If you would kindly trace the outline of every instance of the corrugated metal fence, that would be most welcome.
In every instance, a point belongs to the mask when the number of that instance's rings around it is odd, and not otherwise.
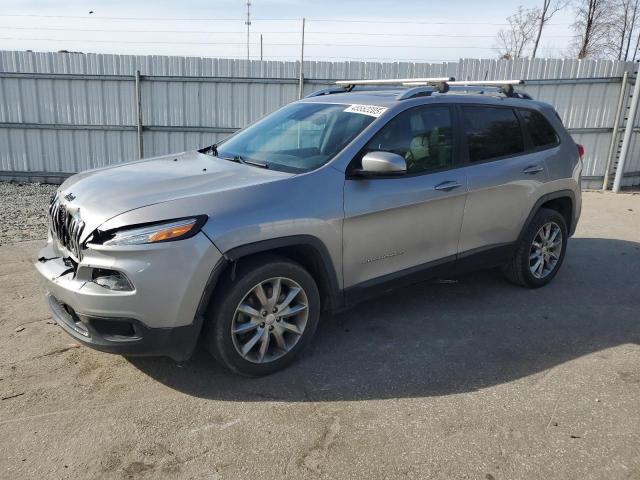
[[[256,61],[179,57],[20,52],[0,51],[0,177],[18,176],[51,179],[82,170],[149,156],[182,151],[209,145],[279,107],[297,99],[299,92],[299,62]],[[443,63],[304,62],[304,94],[326,86],[338,79],[451,76],[461,79],[483,79],[520,78],[528,80],[524,89],[535,98],[552,103],[576,140],[586,147],[585,187],[601,188],[609,158],[611,171],[615,170],[622,132],[614,136],[614,127],[625,128],[632,83],[628,81],[622,92],[624,71],[634,79],[637,65],[620,61],[536,60],[465,60]],[[636,120],[622,185],[640,185],[640,144]],[[621,98],[620,119],[615,118]]]

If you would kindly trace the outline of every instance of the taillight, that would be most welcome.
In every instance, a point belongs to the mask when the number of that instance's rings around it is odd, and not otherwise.
[[[584,145],[578,144],[577,145],[578,152],[580,159],[583,159],[585,152],[585,150],[583,146]]]

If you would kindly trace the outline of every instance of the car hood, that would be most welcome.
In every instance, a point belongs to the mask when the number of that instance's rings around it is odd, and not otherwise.
[[[84,237],[111,218],[128,211],[155,204],[253,186],[290,177],[293,174],[263,169],[255,166],[245,165],[193,151],[131,162],[85,172],[70,177],[58,190],[58,195],[71,213],[79,210],[79,214],[85,224]]]

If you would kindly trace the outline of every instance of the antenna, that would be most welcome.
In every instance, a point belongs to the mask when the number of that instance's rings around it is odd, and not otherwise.
[[[246,4],[247,6],[247,19],[245,23],[247,27],[247,61],[251,60],[250,59],[250,29],[251,23],[250,10],[251,4],[250,0],[247,0]]]

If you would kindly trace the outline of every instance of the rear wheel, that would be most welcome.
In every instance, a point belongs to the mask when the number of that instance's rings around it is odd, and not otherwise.
[[[258,376],[272,373],[289,365],[310,341],[316,329],[319,317],[320,303],[318,289],[311,275],[301,265],[284,258],[270,255],[240,263],[234,282],[222,287],[214,299],[209,317],[207,347],[216,359],[234,372],[249,376]]]
[[[526,229],[512,257],[503,270],[507,278],[514,283],[531,288],[536,288],[546,285],[554,278],[562,264],[566,250],[568,236],[566,222],[563,216],[558,211],[547,209],[540,209]]]

